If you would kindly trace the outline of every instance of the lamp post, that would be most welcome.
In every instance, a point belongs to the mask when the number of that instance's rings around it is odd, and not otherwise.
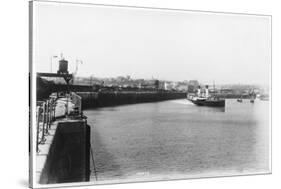
[[[56,55],[52,55],[50,58],[50,71],[52,74],[52,64],[53,58],[58,58],[58,56]]]

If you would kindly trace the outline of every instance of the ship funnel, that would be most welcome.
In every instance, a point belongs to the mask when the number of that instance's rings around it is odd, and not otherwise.
[[[199,85],[197,91],[197,96],[200,96],[201,94],[201,90]]]
[[[209,97],[209,93],[208,86],[207,84],[205,87],[205,96],[208,97]]]

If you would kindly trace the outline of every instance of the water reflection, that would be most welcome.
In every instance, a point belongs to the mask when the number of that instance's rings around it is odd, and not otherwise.
[[[196,110],[201,113],[208,112],[215,112],[213,113],[217,112],[220,113],[221,112],[225,112],[226,110],[226,108],[224,107],[201,107]]]

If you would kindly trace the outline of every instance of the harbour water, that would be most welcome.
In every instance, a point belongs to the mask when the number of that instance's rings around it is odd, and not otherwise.
[[[91,127],[91,142],[95,166],[91,162],[91,181],[122,181],[175,179],[180,178],[189,178],[201,176],[214,176],[265,173],[269,171],[270,167],[270,130],[269,101],[262,101],[256,100],[254,104],[247,100],[240,103],[233,99],[227,99],[225,109],[205,107],[199,107],[184,99],[159,102],[127,105],[84,110],[84,114],[88,117],[88,123]]]

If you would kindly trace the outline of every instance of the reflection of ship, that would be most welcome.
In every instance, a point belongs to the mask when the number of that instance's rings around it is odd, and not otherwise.
[[[251,95],[250,102],[250,103],[254,103],[255,102],[255,98],[256,96],[255,95]]]
[[[250,103],[254,103],[256,96],[256,94],[253,88],[249,93],[250,97]]]
[[[214,96],[209,96],[209,93],[208,86],[205,87],[205,94],[203,95],[202,96],[200,86],[198,86],[197,93],[197,95],[188,95],[187,98],[189,100],[193,103],[199,106],[219,107],[225,107],[225,99],[222,99],[218,97]]]

